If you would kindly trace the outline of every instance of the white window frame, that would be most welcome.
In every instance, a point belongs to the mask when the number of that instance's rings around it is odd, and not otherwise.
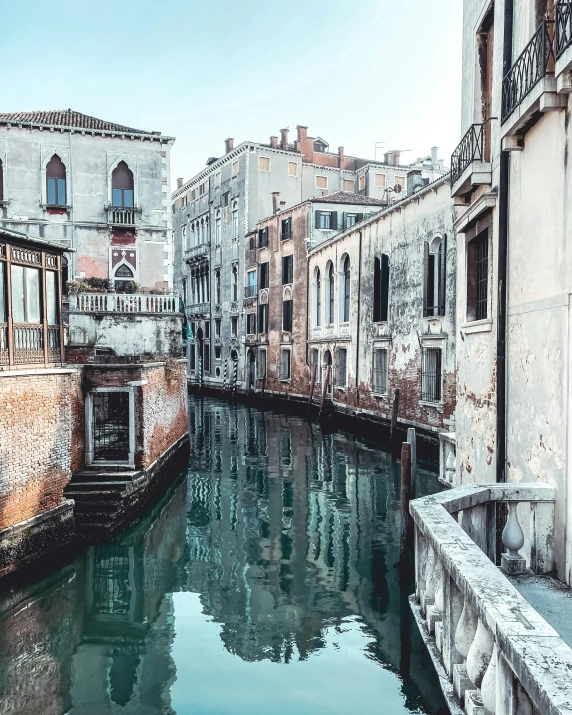
[[[290,347],[281,346],[280,351],[279,374],[279,380],[282,382],[290,382],[292,374],[292,351]],[[283,377],[282,370],[282,353],[289,353],[289,373],[288,377]]]
[[[295,177],[299,176],[298,175],[298,164],[295,162],[290,162],[292,161],[288,162],[288,176]],[[291,167],[294,167],[294,173],[291,172]]]
[[[136,388],[147,383],[145,380],[127,382],[125,386],[117,387],[94,387],[86,394],[85,405],[85,461],[87,466],[96,465],[100,464],[110,466],[128,466],[134,468],[135,464],[136,437],[135,428],[135,404]],[[95,460],[94,455],[94,436],[93,431],[94,427],[93,394],[100,392],[125,392],[129,393],[128,415],[129,433],[129,449],[127,461],[113,462],[114,461]]]
[[[386,398],[389,393],[389,341],[382,343],[374,343],[372,349],[372,395],[375,397],[379,397]],[[385,351],[386,355],[385,376],[385,383],[386,389],[383,391],[376,390],[375,379],[375,355],[376,351]]]
[[[355,180],[351,179],[343,179],[343,187],[344,192],[350,192],[355,193]],[[350,183],[352,184],[352,188],[348,189],[346,186],[346,182]]]
[[[363,174],[358,177],[358,190],[362,190],[365,189],[366,181],[366,176],[367,175]]]
[[[268,173],[271,171],[271,157],[262,155],[259,155],[258,160],[258,167],[259,171],[265,172]],[[261,165],[261,160],[263,159],[267,159],[268,161],[268,169],[264,169]]]
[[[444,379],[446,355],[446,339],[440,336],[433,337],[429,336],[424,336],[421,341],[421,358],[422,362],[424,349],[431,348],[441,349],[440,401],[436,402],[432,402],[421,399],[423,391],[423,363],[421,366],[421,381],[419,385],[419,393],[420,395],[419,404],[436,409],[439,413],[443,411],[443,395]]]
[[[315,178],[315,187],[321,190],[328,190],[328,176],[324,175],[316,175]],[[318,183],[318,179],[325,179],[325,186],[319,186]]]
[[[374,176],[374,186],[377,188],[385,188],[387,183],[387,178],[385,174],[383,173],[376,172]],[[383,183],[378,183],[378,177],[382,177],[383,179]]]

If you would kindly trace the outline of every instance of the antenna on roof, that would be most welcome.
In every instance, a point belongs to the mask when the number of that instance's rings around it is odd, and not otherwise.
[[[376,162],[378,159],[378,150],[380,150],[385,146],[385,142],[380,141],[376,142],[375,141],[374,150],[374,158]]]

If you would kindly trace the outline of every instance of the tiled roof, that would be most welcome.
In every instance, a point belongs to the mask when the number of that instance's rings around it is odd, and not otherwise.
[[[0,113],[0,123],[28,124],[80,129],[99,132],[103,131],[133,134],[160,135],[160,132],[154,132],[136,129],[122,125],[109,122],[77,112],[71,109],[64,110],[53,110],[5,113]]]
[[[333,203],[346,204],[363,205],[382,206],[387,204],[382,200],[350,192],[339,191],[319,197],[315,197],[309,200],[318,203]]]

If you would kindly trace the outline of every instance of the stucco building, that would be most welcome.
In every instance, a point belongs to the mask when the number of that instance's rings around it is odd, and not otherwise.
[[[61,243],[72,250],[64,264],[64,278],[109,278],[115,290],[124,291],[132,281],[147,289],[160,289],[172,286],[173,270],[170,201],[169,155],[174,139],[155,132],[141,130],[102,120],[68,110],[0,113],[0,226]]]
[[[307,127],[297,126],[296,140],[290,141],[288,129],[281,129],[279,137],[271,136],[268,143],[245,141],[235,147],[233,139],[226,139],[223,157],[209,157],[206,168],[185,183],[181,178],[172,196],[175,251],[175,285],[184,296],[189,318],[194,324],[194,334],[201,340],[210,341],[216,325],[220,333],[220,358],[224,364],[230,357],[238,360],[237,375],[244,376],[244,352],[240,347],[240,338],[246,334],[245,315],[239,294],[245,280],[244,239],[262,218],[323,194],[344,191],[376,199],[390,205],[407,193],[407,174],[410,167],[400,163],[400,152],[387,152],[382,162],[347,156],[343,147],[330,153],[328,143],[320,137],[309,137]],[[430,156],[419,159],[415,164],[418,184],[423,185],[446,172],[435,148]],[[215,351],[210,345],[203,357],[202,369],[205,379],[222,386],[224,373],[214,362]]]

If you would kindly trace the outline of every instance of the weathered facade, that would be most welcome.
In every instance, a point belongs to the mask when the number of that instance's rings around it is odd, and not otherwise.
[[[320,390],[324,390],[338,409],[390,419],[395,390],[400,389],[399,420],[403,423],[435,432],[452,428],[456,394],[455,349],[456,251],[453,229],[453,210],[448,179],[444,177],[394,206],[313,248],[309,253],[310,299],[308,345],[308,362],[315,367]]]
[[[241,337],[246,335],[245,315],[240,294],[245,278],[244,239],[261,219],[311,198],[338,191],[354,192],[363,196],[375,198],[389,205],[407,193],[407,167],[399,163],[399,152],[388,152],[382,161],[373,161],[346,156],[342,146],[333,154],[324,139],[308,136],[307,127],[297,126],[297,140],[290,142],[288,129],[281,130],[281,137],[270,137],[270,143],[244,142],[235,148],[233,139],[227,139],[224,156],[209,158],[205,169],[184,184],[182,178],[172,195],[173,224],[175,240],[175,284],[184,297],[189,318],[194,324],[195,341],[201,346],[203,378],[213,386],[223,387],[225,362],[236,358],[241,385],[244,372],[244,351],[241,346]],[[423,185],[446,172],[434,149],[431,156],[416,161],[417,185]],[[215,326],[219,329],[220,351],[216,349],[213,337]]]
[[[169,161],[170,148],[174,140],[159,133],[139,130],[90,117],[68,109],[63,111],[7,113],[0,114],[0,225],[63,244],[74,252],[67,253],[67,279],[100,278],[111,280],[114,288],[121,292],[127,283],[134,282],[147,289],[162,289],[171,286],[173,277]]]
[[[245,384],[248,389],[261,389],[263,382],[265,391],[284,396],[308,395],[307,333],[308,329],[308,249],[330,239],[348,227],[362,222],[382,207],[382,201],[342,191],[307,201],[264,219],[257,224],[256,231],[246,237],[244,305],[245,317]]]

